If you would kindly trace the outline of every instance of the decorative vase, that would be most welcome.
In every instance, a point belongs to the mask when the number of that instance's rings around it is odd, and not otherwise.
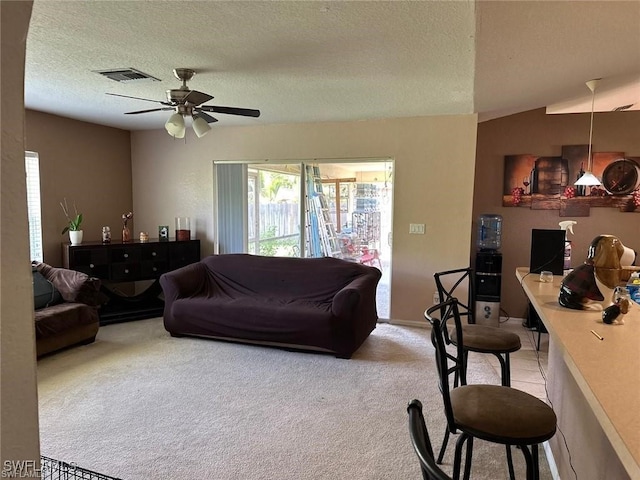
[[[128,228],[129,227],[125,225],[123,226],[122,235],[122,241],[123,243],[130,242],[131,240],[131,236],[130,229]]]
[[[72,246],[73,245],[79,245],[82,243],[83,235],[83,230],[69,230],[69,238]]]
[[[175,235],[176,241],[186,241],[190,240],[190,217],[175,217]]]

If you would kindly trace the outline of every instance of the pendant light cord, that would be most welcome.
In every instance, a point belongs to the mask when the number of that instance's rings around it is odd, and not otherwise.
[[[592,152],[592,139],[593,127],[594,111],[595,91],[595,87],[592,90],[592,103],[591,107],[590,128],[589,142],[588,155],[588,172],[592,172],[593,165]]]

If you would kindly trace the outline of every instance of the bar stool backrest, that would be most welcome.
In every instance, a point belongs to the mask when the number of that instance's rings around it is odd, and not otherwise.
[[[434,277],[440,301],[443,302],[453,297],[458,298],[459,309],[461,317],[466,317],[468,323],[475,323],[475,274],[472,267],[463,268],[434,273]],[[460,299],[465,297],[460,290],[466,288],[467,295],[463,303]]]
[[[466,385],[466,372],[464,366],[464,348],[463,344],[461,322],[457,299],[453,297],[446,301],[431,307],[425,313],[425,317],[431,325],[431,338],[435,351],[435,357],[439,380],[439,388],[442,395],[448,427],[452,433],[456,431],[450,394],[450,376],[459,376],[461,385]],[[448,352],[445,343],[445,334],[446,324],[434,315],[440,312],[444,312],[444,319],[453,318],[455,322],[457,335],[455,350],[455,354]]]
[[[419,400],[415,399],[409,403],[407,408],[409,419],[409,429],[411,441],[420,463],[423,477],[424,480],[451,480],[451,477],[441,470],[436,463],[422,410],[422,405]]]

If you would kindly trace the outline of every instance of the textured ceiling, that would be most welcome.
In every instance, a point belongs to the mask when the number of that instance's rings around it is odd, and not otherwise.
[[[125,1],[69,1],[35,0],[28,38],[25,80],[25,105],[29,108],[95,123],[132,130],[162,128],[169,111],[127,116],[124,112],[155,108],[154,103],[104,95],[108,92],[165,101],[165,90],[180,86],[171,71],[178,66],[197,70],[188,87],[215,96],[207,104],[261,109],[260,119],[216,114],[220,125],[252,125],[296,122],[358,120],[391,117],[479,113],[481,120],[559,103],[564,112],[590,108],[590,94],[584,81],[603,76],[597,95],[597,109],[613,109],[600,103],[606,98],[614,105],[640,104],[640,2],[559,2],[421,1],[363,2]],[[162,81],[117,83],[98,74],[94,71],[130,67],[146,72]]]

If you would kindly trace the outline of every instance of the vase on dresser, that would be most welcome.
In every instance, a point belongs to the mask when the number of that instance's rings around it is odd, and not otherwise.
[[[79,245],[82,243],[83,235],[83,230],[69,230],[68,232],[71,245]]]
[[[125,225],[123,226],[122,235],[122,242],[124,243],[131,242],[131,234],[130,230],[127,225]]]

